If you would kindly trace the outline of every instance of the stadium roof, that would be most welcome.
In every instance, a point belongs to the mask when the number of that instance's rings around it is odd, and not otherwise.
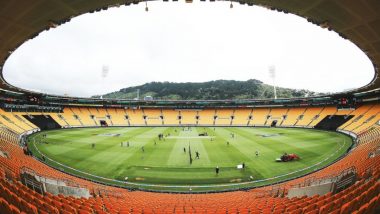
[[[367,85],[355,90],[355,92],[361,92],[380,88],[379,70],[380,60],[380,12],[380,2],[377,0],[347,0],[343,1],[335,0],[266,0],[244,0],[238,2],[250,5],[258,5],[284,12],[288,12],[301,16],[318,25],[324,28],[328,28],[335,31],[343,37],[355,43],[360,49],[366,53],[374,65],[375,75],[371,83]],[[102,10],[112,6],[136,4],[142,1],[100,0],[89,1],[83,0],[35,0],[31,1],[27,0],[11,1],[2,0],[0,3],[0,25],[2,26],[0,30],[0,69],[1,71],[0,88],[12,91],[26,91],[9,84],[4,80],[2,70],[4,64],[9,55],[19,46],[29,39],[33,38],[43,31],[68,21],[74,17],[89,12],[93,12]]]

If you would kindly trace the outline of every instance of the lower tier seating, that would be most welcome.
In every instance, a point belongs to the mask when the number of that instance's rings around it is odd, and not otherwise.
[[[330,166],[306,176],[277,185],[258,188],[247,191],[239,191],[223,193],[199,194],[182,194],[156,193],[137,191],[132,191],[106,186],[72,176],[49,167],[30,156],[24,154],[22,149],[18,144],[19,134],[3,126],[0,129],[0,150],[7,154],[6,158],[0,155],[0,213],[91,213],[236,213],[374,213],[379,210],[380,198],[380,155],[373,155],[380,147],[380,128],[376,124],[358,133],[357,145],[346,156]],[[48,193],[41,194],[23,185],[20,181],[20,172],[26,167],[44,177],[65,181],[89,189],[91,194],[91,198],[75,198],[71,196],[55,195]],[[358,178],[355,184],[335,194],[331,193],[306,197],[286,198],[289,188],[307,186],[311,178],[315,181],[335,176],[343,170],[351,167],[355,168]],[[285,194],[274,194],[275,187],[281,190]],[[219,113],[214,111],[208,115]]]

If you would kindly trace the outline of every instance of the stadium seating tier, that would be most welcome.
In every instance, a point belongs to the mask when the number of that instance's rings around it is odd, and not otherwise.
[[[317,180],[332,176],[343,169],[354,166],[360,179],[356,184],[337,194],[331,194],[319,196],[295,198],[290,199],[273,195],[274,186],[253,189],[247,192],[238,191],[227,193],[199,194],[187,194],[183,195],[134,191],[105,186],[77,178],[53,169],[31,157],[24,154],[18,143],[18,135],[23,131],[32,130],[35,126],[28,124],[23,120],[17,119],[14,115],[22,116],[27,113],[16,113],[1,111],[1,114],[8,118],[1,129],[1,140],[0,149],[10,154],[8,158],[0,158],[1,183],[0,207],[7,213],[131,213],[147,212],[158,213],[228,212],[253,213],[341,213],[355,212],[360,213],[374,211],[378,204],[380,189],[379,177],[380,155],[372,158],[368,155],[380,146],[379,134],[380,128],[375,124],[377,120],[372,120],[366,124],[369,128],[356,132],[359,144],[344,158],[324,169],[303,177],[283,183],[281,187],[285,192],[297,185],[302,185],[309,179]],[[348,114],[353,115],[365,115],[356,121],[349,121],[340,127],[353,132],[355,126],[360,126],[373,115],[377,115],[378,105],[370,105],[340,113],[332,107],[319,108],[275,109],[242,109],[241,113],[239,109],[220,110],[212,109],[200,111],[186,111],[142,109],[125,110],[119,109],[94,109],[78,107],[65,108],[63,112],[72,112],[86,119],[83,126],[100,123],[91,120],[90,114],[98,118],[108,114],[112,116],[114,121],[125,121],[125,115],[131,115],[129,122],[131,126],[145,124],[143,116],[150,117],[164,116],[165,125],[177,125],[179,115],[183,116],[182,120],[193,124],[197,121],[194,116],[199,115],[207,118],[205,125],[216,125],[214,116],[229,118],[235,114],[244,124],[251,112],[262,117],[259,124],[264,125],[268,115],[272,113],[276,117],[287,114],[295,122],[300,115],[304,115],[303,119],[308,121],[301,124],[311,124],[316,115]],[[93,196],[87,199],[60,195],[56,196],[48,193],[41,195],[19,183],[20,173],[25,166],[42,176],[67,181],[89,189]],[[43,113],[49,115],[53,115],[55,120],[63,120],[57,115],[63,113]],[[70,126],[74,126],[75,120],[65,120]],[[371,173],[368,178],[369,168]],[[104,194],[106,189],[109,194]],[[120,193],[115,195],[110,192]]]

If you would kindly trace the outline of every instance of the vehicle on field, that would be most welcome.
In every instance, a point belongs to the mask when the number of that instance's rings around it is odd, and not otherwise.
[[[297,160],[301,159],[300,158],[297,154],[290,154],[284,153],[281,157],[276,159],[277,162],[287,162]]]

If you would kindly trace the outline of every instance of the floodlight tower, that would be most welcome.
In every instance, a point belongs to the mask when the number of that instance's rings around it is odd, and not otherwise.
[[[108,75],[109,71],[109,67],[107,65],[103,65],[102,68],[101,76],[102,78],[102,88],[104,88],[105,80]],[[100,98],[103,99],[102,94]]]
[[[274,99],[277,99],[276,89],[275,80],[276,73],[275,72],[275,67],[276,66],[273,65],[269,66],[269,74],[272,79],[273,83],[274,97]]]

